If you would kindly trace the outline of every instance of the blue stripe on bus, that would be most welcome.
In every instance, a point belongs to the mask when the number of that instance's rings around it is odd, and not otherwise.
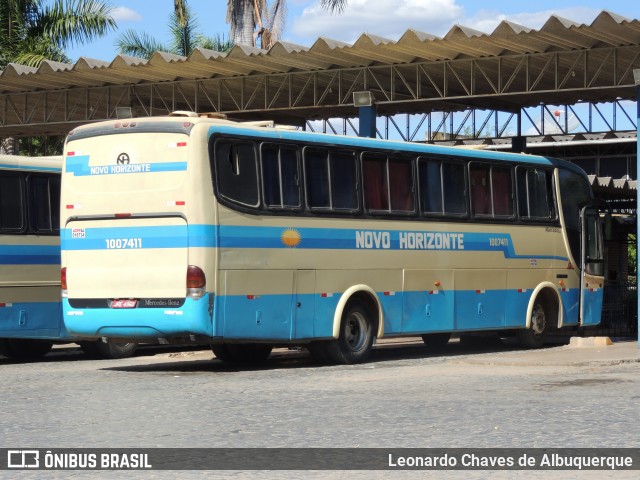
[[[56,245],[49,246],[37,245],[0,245],[0,265],[51,265],[60,264],[61,258],[60,251],[60,247]]]
[[[43,171],[60,173],[62,168],[58,167],[32,166],[18,165],[14,165],[0,164],[0,169],[7,170],[18,170],[39,171]]]
[[[90,155],[80,155],[76,156],[67,156],[65,159],[65,173],[74,173],[74,176],[93,176],[104,175],[125,174],[148,173],[176,171],[185,171],[187,168],[187,162],[164,162],[133,164],[117,164],[107,165],[89,166]]]
[[[334,314],[341,293],[326,296],[315,294],[295,294],[296,306],[293,313],[292,294],[215,296],[215,320],[213,324],[209,315],[207,297],[198,300],[188,299],[184,306],[178,309],[72,309],[67,299],[63,299],[64,319],[67,328],[73,335],[88,337],[104,336],[118,338],[155,338],[189,334],[202,335],[224,339],[253,339],[282,341],[332,337]],[[521,293],[515,290],[487,290],[480,294],[472,290],[442,291],[437,295],[429,295],[422,291],[399,292],[392,296],[377,292],[384,314],[384,336],[448,331],[498,330],[525,327],[526,313],[532,291]],[[578,288],[561,294],[565,310],[564,325],[577,324],[577,314],[567,311],[568,306],[577,302]]]
[[[519,255],[515,252],[511,235],[502,233],[452,232],[408,230],[385,230],[318,228],[219,226],[219,242],[216,236],[216,225],[189,225],[186,230],[184,226],[151,226],[63,229],[61,233],[62,250],[101,250],[110,249],[107,239],[141,239],[140,243],[132,243],[132,248],[185,248],[190,247],[272,249],[286,248],[297,249],[360,250],[427,251],[464,251],[501,252],[507,259],[531,259],[569,261],[566,256],[534,254]]]

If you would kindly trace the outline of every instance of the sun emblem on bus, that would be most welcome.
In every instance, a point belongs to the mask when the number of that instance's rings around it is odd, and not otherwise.
[[[284,245],[292,248],[296,247],[300,244],[301,240],[301,235],[297,230],[293,229],[287,229],[282,232],[281,239]]]

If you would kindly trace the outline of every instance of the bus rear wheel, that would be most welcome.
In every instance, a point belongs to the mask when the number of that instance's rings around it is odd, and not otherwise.
[[[532,311],[530,327],[518,331],[518,338],[522,346],[526,348],[539,348],[543,346],[548,332],[551,326],[552,317],[548,301],[539,297],[536,298]]]
[[[33,360],[42,358],[51,351],[53,344],[52,342],[44,340],[18,339],[0,339],[0,354],[10,359],[27,360]]]
[[[128,358],[134,355],[134,354],[137,349],[137,343],[119,342],[106,342],[101,339],[100,340],[83,342],[79,343],[80,347],[86,355],[93,358],[106,359],[117,359]]]
[[[231,362],[249,364],[253,364],[262,362],[268,358],[272,350],[272,346],[267,344],[253,343],[251,344],[212,344],[211,348],[215,356],[223,362]]]
[[[348,303],[343,313],[340,326],[339,337],[321,344],[324,348],[324,355],[329,363],[344,364],[354,364],[363,362],[369,357],[375,337],[375,322],[372,314],[369,308],[362,302],[355,300]]]

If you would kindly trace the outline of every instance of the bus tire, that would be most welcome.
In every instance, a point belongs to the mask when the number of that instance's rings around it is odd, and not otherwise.
[[[337,364],[354,364],[363,362],[369,357],[376,334],[376,327],[373,315],[368,307],[363,303],[357,300],[352,300],[347,305],[344,310],[340,324],[339,335],[337,339],[327,341],[325,349],[325,353],[329,362]]]
[[[531,324],[529,328],[518,330],[518,338],[522,346],[529,349],[540,348],[544,345],[547,334],[550,330],[553,319],[553,315],[551,311],[549,298],[543,294],[539,294],[534,303],[531,316]]]
[[[211,344],[211,349],[215,356],[215,357],[224,362],[232,362],[233,360],[232,356],[228,349],[228,344]]]
[[[255,364],[260,363],[267,359],[271,353],[272,349],[272,346],[267,344],[253,343],[246,344],[218,344],[212,345],[212,350],[216,357],[225,362],[230,362],[248,364]]]
[[[443,332],[441,333],[436,333],[426,334],[422,335],[422,339],[425,345],[428,349],[437,350],[443,349],[448,343],[452,334],[447,332]]]
[[[117,359],[128,358],[134,355],[134,354],[137,349],[137,343],[121,342],[106,342],[101,339],[96,341],[81,342],[79,345],[85,354],[90,357],[98,359]]]
[[[19,339],[0,339],[0,354],[10,359],[25,360],[34,360],[42,358],[51,351],[53,344],[52,342],[45,340]]]
[[[331,360],[327,354],[327,347],[328,341],[313,341],[308,344],[307,348],[310,354],[311,358],[314,363],[322,364],[326,364],[331,363]]]

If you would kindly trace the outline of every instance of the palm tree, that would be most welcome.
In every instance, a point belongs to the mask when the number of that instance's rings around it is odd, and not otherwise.
[[[99,0],[56,0],[53,4],[47,5],[44,0],[3,0],[0,4],[0,68],[4,68],[9,63],[16,63],[28,66],[38,67],[46,59],[64,62],[71,61],[65,54],[65,48],[78,44],[85,44],[105,34],[117,25],[111,15],[112,9],[107,2]]]
[[[261,48],[268,49],[280,39],[284,29],[286,14],[286,0],[272,0],[270,7],[267,0],[227,0],[227,13],[226,20],[230,25],[230,37],[235,44],[255,47],[259,36]],[[322,7],[333,12],[341,12],[346,6],[349,0],[319,0]]]
[[[45,59],[68,63],[72,62],[65,53],[65,49],[76,44],[85,44],[105,34],[116,26],[115,20],[111,17],[111,8],[108,3],[100,0],[57,0],[51,4],[46,4],[44,0],[1,0],[0,5],[0,69],[4,69],[10,62],[37,68]],[[27,137],[20,139],[19,144],[12,138],[0,139],[0,151],[7,153],[15,153],[20,148],[27,150],[37,147],[41,152],[51,154],[51,151],[43,152],[46,148],[59,150],[60,145],[56,144],[56,139],[52,142],[46,141],[41,149],[37,144],[38,140]]]
[[[171,40],[170,44],[164,44],[145,32],[139,33],[133,30],[126,31],[117,39],[116,44],[120,53],[149,59],[155,52],[160,51],[172,53],[183,56],[189,56],[196,47],[225,52],[232,48],[233,43],[222,35],[217,35],[213,37],[207,37],[196,32],[197,26],[197,21],[188,5],[186,0],[174,0],[174,10],[170,17],[169,26],[171,34]]]

